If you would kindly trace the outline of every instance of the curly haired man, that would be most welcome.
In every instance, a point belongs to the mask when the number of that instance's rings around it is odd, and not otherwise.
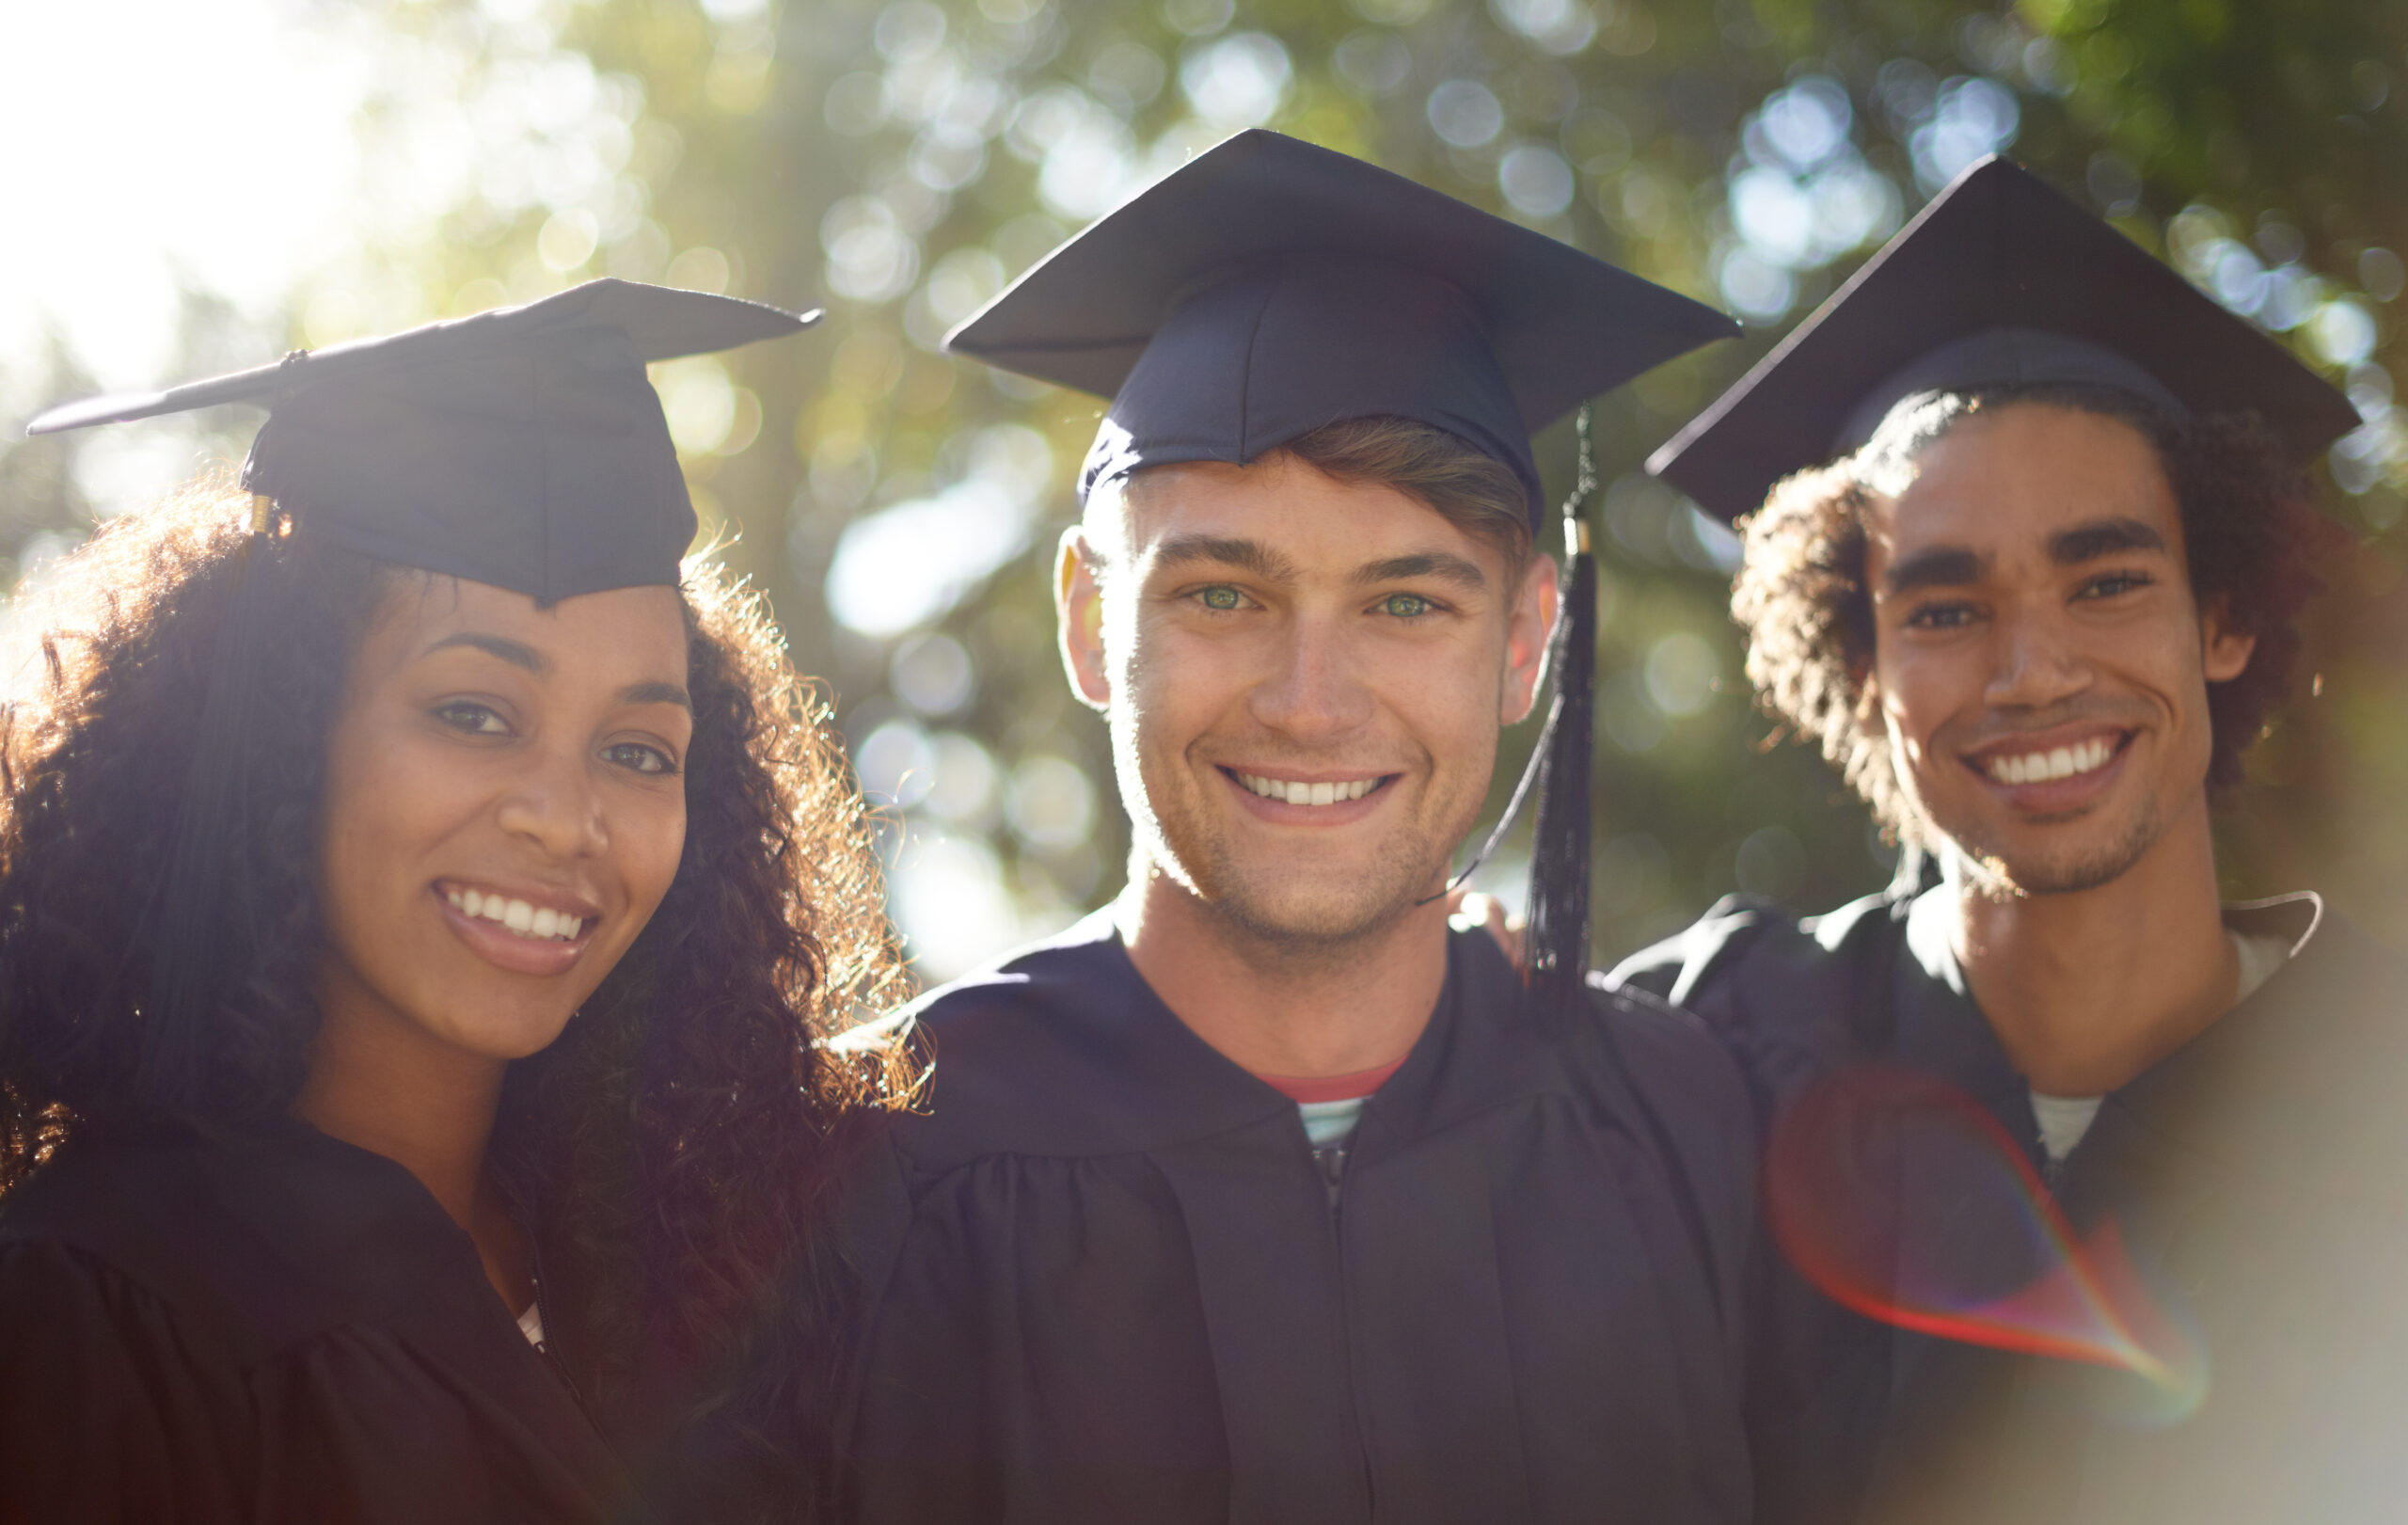
[[[2395,1100],[2408,1054],[2395,1005],[2404,968],[2311,895],[2222,905],[2211,813],[2291,684],[2301,614],[2337,537],[2295,465],[2356,421],[2337,392],[2114,231],[2007,162],[1971,169],[1782,349],[1656,457],[1656,469],[1728,516],[1751,513],[1733,603],[1761,704],[1819,747],[1926,872],[1821,917],[1734,899],[1613,976],[1699,1010],[1739,1052],[1770,1121],[1766,1213],[1796,1273],[1770,1295],[1808,1307],[1763,1389],[1782,1408],[1759,1477],[1773,1513],[1805,1518],[2098,1521],[2387,1518],[2408,1482],[2408,1454],[2388,1429],[2408,1405],[2408,1205],[2396,1166],[2408,1140]]]

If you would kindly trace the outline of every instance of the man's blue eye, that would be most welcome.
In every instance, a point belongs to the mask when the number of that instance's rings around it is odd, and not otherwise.
[[[1221,612],[1236,611],[1242,601],[1240,594],[1233,588],[1217,586],[1202,590],[1199,596],[1206,608]]]

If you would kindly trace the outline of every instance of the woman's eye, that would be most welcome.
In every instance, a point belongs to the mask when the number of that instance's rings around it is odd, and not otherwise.
[[[657,775],[673,774],[676,771],[673,760],[660,748],[642,743],[622,741],[606,748],[603,755],[610,762],[636,772]]]
[[[1236,589],[1226,586],[1213,586],[1200,590],[1196,596],[1208,609],[1217,612],[1234,612],[1242,606],[1243,596]]]
[[[508,727],[499,715],[488,706],[470,701],[452,701],[436,706],[432,714],[442,723],[464,733],[482,735],[499,735],[506,733]]]
[[[1386,596],[1376,606],[1381,612],[1402,618],[1414,618],[1430,612],[1435,607],[1431,599],[1418,595],[1397,592]]]

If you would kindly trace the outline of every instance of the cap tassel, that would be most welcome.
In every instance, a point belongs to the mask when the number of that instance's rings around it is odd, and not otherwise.
[[[1584,406],[1578,417],[1579,462],[1576,486],[1564,502],[1565,561],[1559,581],[1559,612],[1549,659],[1555,694],[1539,746],[1532,850],[1526,922],[1526,982],[1544,1009],[1576,998],[1584,985],[1588,958],[1594,670],[1597,631],[1597,575],[1584,511],[1598,490],[1592,413]]]
[[[178,809],[168,866],[153,903],[150,989],[135,1066],[135,1089],[165,1113],[188,1116],[200,1110],[207,1082],[214,1009],[225,993],[229,963],[238,953],[229,917],[250,903],[241,845],[248,834],[246,772],[251,704],[262,636],[251,583],[271,534],[276,507],[270,498],[255,495],[222,628],[216,641],[183,795]]]

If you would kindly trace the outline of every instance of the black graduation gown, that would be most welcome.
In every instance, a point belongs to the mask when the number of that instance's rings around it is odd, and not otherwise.
[[[2305,895],[2226,912],[2238,930],[2292,940],[2291,961],[2199,1038],[2106,1099],[2088,1134],[2052,1175],[2057,1202],[2083,1236],[2112,1217],[2140,1275],[2205,1346],[2206,1398],[2184,1418],[2145,1417],[2135,1382],[2080,1363],[2001,1352],[1879,1327],[1823,1305],[1819,1317],[1794,1317],[1780,1379],[1792,1400],[1787,1444],[1767,1446],[1767,1514],[1775,1517],[2121,1524],[2396,1520],[2408,1509],[2408,964]],[[1685,1000],[1735,1044],[1765,1105],[1774,1105],[1838,1067],[1874,1059],[1940,1077],[1973,1098],[2042,1167],[2030,1094],[1970,998],[1949,949],[1946,890],[1906,900],[1877,898],[1799,925],[1766,906],[1729,901],[1683,935],[1627,962],[1614,977]],[[2037,1271],[2033,1241],[2008,1234],[1987,1241],[2012,1282]],[[1910,1121],[1893,1139],[1912,1177]],[[1998,1224],[1966,1209],[1969,1235]]]
[[[403,1167],[294,1123],[245,1142],[72,1142],[0,1204],[0,1521],[119,1521],[320,1525],[587,1521],[630,1517],[618,1467],[561,1375],[529,1344],[485,1278],[472,1243]]]
[[[1749,1468],[1739,1418],[1743,1291],[1751,1237],[1751,1124],[1736,1071],[1690,1018],[1650,1000],[1594,995],[1585,1021],[1550,1034],[1518,1011],[1518,977],[1484,933],[1453,936],[1444,993],[1410,1057],[1367,1105],[1335,1189],[1317,1167],[1293,1103],[1208,1047],[1153,995],[1101,914],[1052,943],[927,997],[917,1012],[935,1047],[932,1107],[895,1130],[885,1187],[865,1192],[875,1301],[847,1446],[863,1521],[1160,1522],[1738,1521],[1749,1513]]]

